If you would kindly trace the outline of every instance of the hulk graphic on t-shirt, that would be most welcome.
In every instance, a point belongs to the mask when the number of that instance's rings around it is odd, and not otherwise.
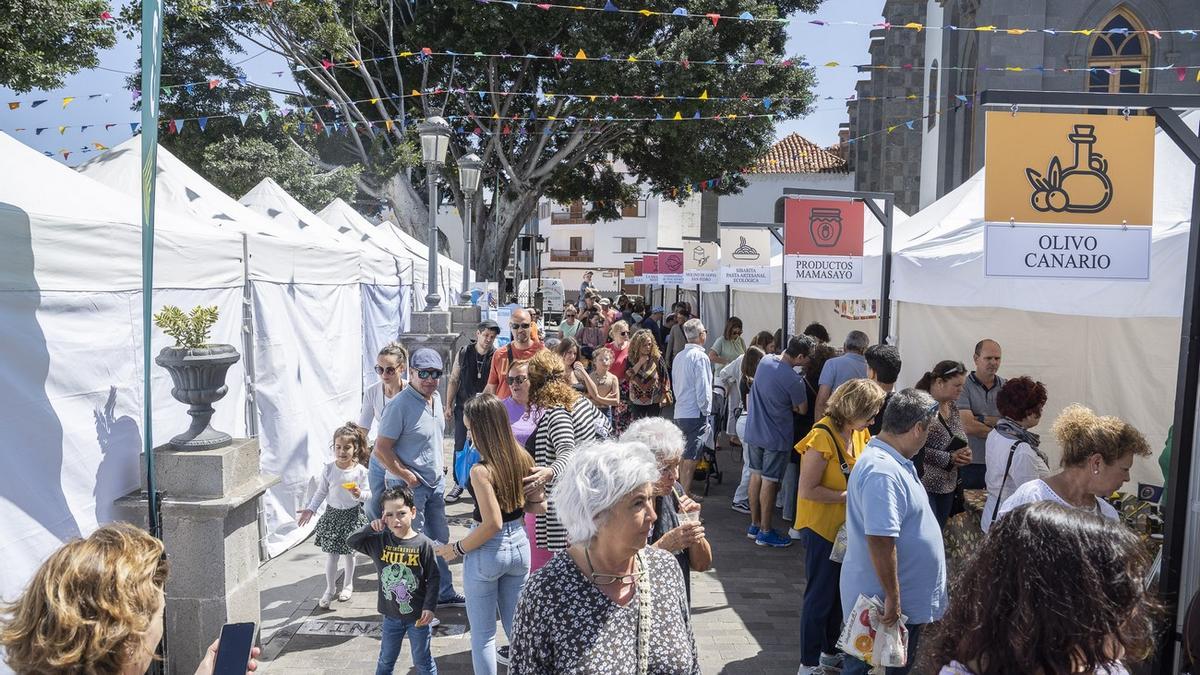
[[[413,613],[413,609],[410,603],[417,587],[418,582],[410,568],[404,565],[394,564],[385,568],[380,577],[380,582],[385,594],[392,593],[400,611],[405,614]]]

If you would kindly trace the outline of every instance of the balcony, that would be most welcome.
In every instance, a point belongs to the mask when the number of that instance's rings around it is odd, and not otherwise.
[[[582,212],[551,212],[551,225],[590,224],[584,216]]]
[[[550,249],[551,262],[586,263],[590,263],[594,261],[594,249]]]

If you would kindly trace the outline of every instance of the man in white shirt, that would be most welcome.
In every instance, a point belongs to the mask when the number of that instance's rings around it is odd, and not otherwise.
[[[675,400],[674,416],[676,424],[684,434],[685,445],[680,466],[679,480],[684,492],[690,495],[690,487],[695,469],[704,447],[705,438],[708,432],[712,401],[713,381],[712,367],[704,348],[707,337],[707,331],[699,319],[689,319],[681,327],[688,344],[674,357],[672,364],[672,388]]]

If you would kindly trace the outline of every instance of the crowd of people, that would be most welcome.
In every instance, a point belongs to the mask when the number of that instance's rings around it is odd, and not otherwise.
[[[1128,423],[1072,404],[1051,427],[1062,450],[1061,468],[1053,473],[1036,429],[1050,392],[1030,376],[1000,377],[1001,345],[985,338],[974,349],[972,370],[953,358],[932,364],[911,389],[896,389],[902,365],[899,350],[851,330],[837,350],[819,323],[788,339],[763,331],[744,343],[742,321],[730,316],[715,340],[687,303],[677,302],[668,314],[633,297],[610,302],[585,284],[580,305],[567,305],[556,331],[548,332],[527,308],[511,311],[508,344],[496,347],[500,325],[486,319],[448,363],[433,349],[386,345],[376,357],[377,384],[366,390],[359,419],[332,431],[331,460],[316,478],[317,490],[297,515],[302,527],[318,514],[314,541],[327,556],[321,608],[352,597],[356,551],[370,558],[378,571],[377,606],[384,623],[376,674],[391,673],[406,638],[418,673],[437,673],[430,640],[439,607],[466,607],[474,672],[551,673],[697,673],[700,661],[690,619],[691,574],[709,569],[714,558],[693,479],[703,455],[725,444],[741,449],[744,468],[731,508],[750,515],[746,535],[761,550],[803,546],[806,583],[797,623],[800,674],[867,673],[871,665],[837,649],[847,613],[861,595],[880,599],[882,626],[905,626],[907,665],[887,668],[889,674],[907,673],[916,664],[944,675],[1015,673],[1120,673],[1122,660],[1143,658],[1154,645],[1157,606],[1146,590],[1147,560],[1105,498],[1128,479],[1133,457],[1151,452],[1142,435]],[[53,555],[9,612],[0,635],[9,665],[18,672],[142,673],[160,632],[166,568],[160,543],[129,526],[113,524]],[[947,578],[943,531],[970,488],[988,491],[980,525],[987,535],[954,583]],[[464,538],[452,542],[445,507],[469,496],[475,525]],[[448,472],[442,447],[452,426],[455,472]],[[449,563],[462,559],[462,594],[456,590]],[[510,645],[497,648],[497,620]]]

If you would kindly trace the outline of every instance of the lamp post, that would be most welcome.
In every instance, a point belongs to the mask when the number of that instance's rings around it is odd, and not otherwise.
[[[548,249],[548,241],[543,235],[539,234],[535,237],[533,247],[537,256],[537,287],[534,304],[540,316],[544,314],[544,295],[542,287],[542,257]]]
[[[473,200],[480,183],[482,162],[478,156],[472,153],[460,158],[458,162],[460,187],[465,195],[465,212],[463,216],[464,238],[464,249],[461,300],[463,305],[469,305],[471,298],[469,286],[469,276],[471,264],[472,248],[472,234]]]
[[[436,223],[437,217],[437,183],[438,171],[444,164],[449,142],[450,128],[446,120],[439,116],[432,116],[418,126],[421,143],[423,161],[427,169],[429,244],[427,260],[428,266],[428,283],[425,312],[436,312],[441,299],[438,290],[438,231]]]

